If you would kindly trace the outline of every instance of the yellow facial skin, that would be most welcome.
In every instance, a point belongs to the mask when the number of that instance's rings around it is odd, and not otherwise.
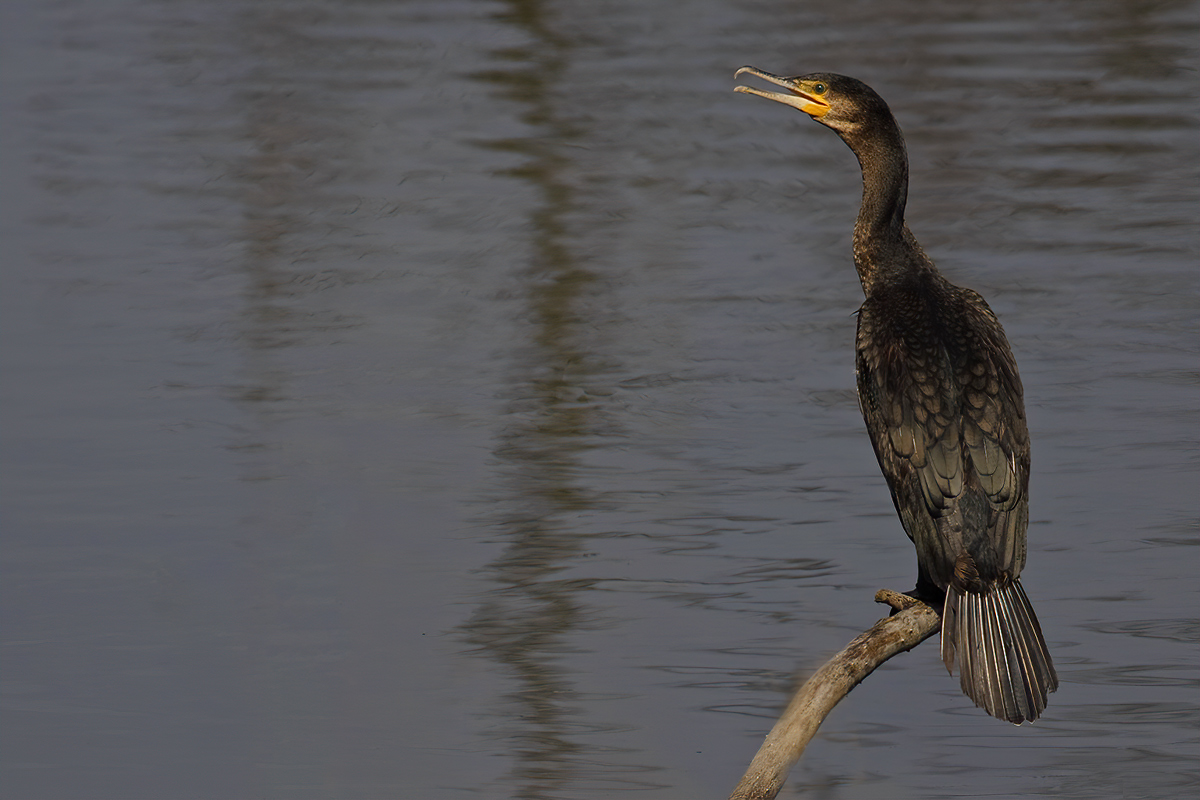
[[[744,66],[735,72],[735,78],[744,73],[752,74],[765,80],[788,89],[790,94],[766,91],[746,86],[736,86],[734,91],[756,95],[794,107],[815,118],[823,117],[830,109],[830,103],[822,97],[827,88],[823,82],[781,77],[750,66]]]

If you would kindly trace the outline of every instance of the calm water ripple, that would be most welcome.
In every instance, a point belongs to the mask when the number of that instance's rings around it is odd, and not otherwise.
[[[1036,726],[1006,727],[969,706],[930,644],[889,663],[835,709],[784,790],[828,798],[1171,798],[1196,795],[1198,510],[1200,97],[1196,1],[918,2],[411,0],[405,3],[157,0],[8,2],[1,8],[4,278],[4,555],[1,582],[4,787],[10,797],[569,798],[727,796],[796,681],[879,617],[874,590],[912,586],[914,563],[863,431],[853,387],[853,313],[862,299],[848,250],[861,185],[852,154],[801,115],[733,93],[733,70],[749,62],[777,72],[840,71],[868,80],[890,101],[909,139],[913,174],[908,223],[950,278],[982,291],[1004,322],[1023,372],[1034,450],[1029,564],[1024,574],[1064,682]]]

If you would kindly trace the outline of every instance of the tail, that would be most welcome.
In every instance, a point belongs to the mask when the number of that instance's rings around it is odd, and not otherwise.
[[[1016,724],[1037,719],[1047,705],[1047,695],[1058,688],[1058,679],[1035,613],[1018,580],[1004,587],[984,594],[958,590],[953,587],[947,589],[942,622],[942,656],[948,670],[952,673],[956,652],[963,692],[990,715]]]

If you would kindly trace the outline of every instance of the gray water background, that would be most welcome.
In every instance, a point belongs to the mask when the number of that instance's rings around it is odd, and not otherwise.
[[[1196,2],[635,2],[7,1],[2,5],[3,365],[2,783],[4,798],[721,798],[734,785],[796,681],[883,614],[872,592],[912,587],[914,563],[863,431],[852,386],[853,313],[862,297],[848,254],[860,187],[855,159],[833,134],[783,106],[732,92],[734,69],[748,63],[774,72],[843,71],[872,83],[890,102],[908,136],[913,164],[909,224],[949,278],[982,291],[1005,324],[1024,377],[1035,453],[1026,577],[1063,682],[1038,724],[1012,728],[975,710],[940,665],[935,640],[895,659],[857,688],[830,716],[783,793],[824,798],[1177,798],[1198,794],[1197,495],[1200,153]]]

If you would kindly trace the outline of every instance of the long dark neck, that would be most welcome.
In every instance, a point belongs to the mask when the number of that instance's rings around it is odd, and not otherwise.
[[[905,227],[904,216],[908,185],[908,165],[905,143],[898,126],[890,116],[869,127],[869,135],[858,136],[853,132],[847,132],[841,136],[858,158],[862,170],[863,184],[862,204],[854,229],[854,251],[856,266],[864,290],[868,295],[878,285],[932,265]]]
[[[893,123],[890,127],[864,140],[848,142],[858,158],[862,170],[863,182],[862,204],[855,228],[856,235],[885,236],[897,233],[903,228],[908,184],[908,168],[905,144],[897,126]]]

